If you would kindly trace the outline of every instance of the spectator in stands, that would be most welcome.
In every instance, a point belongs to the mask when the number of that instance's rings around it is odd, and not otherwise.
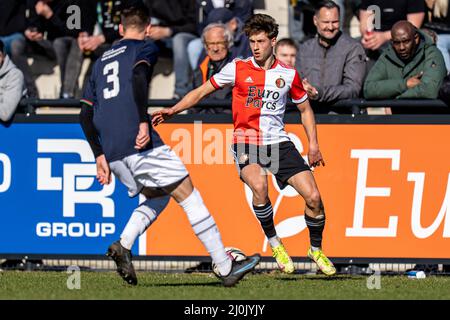
[[[77,37],[81,30],[74,28],[69,29],[67,25],[68,14],[67,9],[70,5],[76,5],[81,6],[81,1],[48,0],[46,1],[37,1],[35,5],[35,11],[31,11],[31,15],[35,20],[31,23],[35,23],[38,28],[47,31],[47,40],[52,41],[53,48],[55,52],[57,61],[60,71],[60,80],[61,84],[59,98],[74,98],[78,87],[78,79],[81,69],[83,54],[77,44]],[[80,19],[82,22],[86,19]]]
[[[289,1],[288,10],[288,20],[289,36],[297,45],[301,43],[304,39],[305,35],[303,29],[304,20],[304,16],[301,4],[304,1],[298,0]]]
[[[244,22],[248,20],[253,14],[253,0],[224,0],[220,1],[212,0],[196,0],[196,6],[198,21],[197,27],[198,29],[198,33],[201,34],[203,30],[211,19],[208,19],[209,15],[214,9],[221,8],[225,8],[231,11],[234,17],[237,17],[240,21]],[[218,21],[213,21],[210,23],[216,22],[220,22]]]
[[[437,46],[443,55],[447,70],[447,72],[450,72],[450,57],[449,53],[450,45],[450,11],[449,0],[426,0],[427,9],[427,13],[425,19],[424,27],[435,32],[437,35]]]
[[[11,44],[11,49],[12,59],[23,73],[27,90],[28,97],[38,97],[39,95],[35,82],[35,79],[27,60],[29,55],[46,57],[48,59],[53,61],[57,58],[51,41],[61,34],[61,26],[54,23],[60,23],[60,19],[55,19],[56,15],[51,19],[46,17],[47,9],[41,12],[40,9],[44,7],[51,7],[52,11],[58,10],[60,12],[59,8],[64,0],[43,1],[33,0],[27,1],[27,10],[26,29],[24,33],[26,41],[16,41]]]
[[[189,90],[191,75],[192,71],[189,65],[187,49],[188,43],[197,37],[196,21],[195,0],[144,0],[150,12],[152,26],[149,37],[154,40],[160,49],[163,56],[168,51],[173,53],[173,63],[175,75],[175,79],[174,98],[179,98],[185,95]]]
[[[382,50],[388,46],[391,38],[391,29],[396,22],[402,20],[406,20],[412,23],[415,27],[420,28],[424,20],[425,12],[425,5],[423,0],[362,0],[361,3],[359,16],[360,22],[361,42],[363,46],[367,51],[367,55],[371,60],[369,63],[369,69],[380,55]],[[376,18],[373,11],[367,9],[372,5],[380,7],[380,26],[375,25],[378,19]]]
[[[436,99],[443,80],[446,74],[445,63],[441,53],[438,48],[434,45],[431,38],[415,28],[414,25],[407,21],[400,21],[393,25],[391,33],[391,45],[385,50],[368,75],[364,87],[364,97],[367,99]]]
[[[314,23],[317,29],[317,36],[307,41],[300,45],[296,63],[297,70],[299,70],[303,80],[303,85],[314,108],[317,113],[336,111],[329,107],[330,104],[342,99],[346,99],[355,98],[359,96],[365,76],[365,53],[360,43],[340,31],[340,23],[339,6],[332,1],[324,1],[317,7],[314,18]]]
[[[26,8],[26,0],[0,0],[0,39],[4,44],[6,54],[11,55],[11,44],[16,41],[20,41],[24,42],[25,38],[23,34],[26,24],[25,14]]]
[[[119,28],[121,12],[125,9],[134,6],[143,6],[142,0],[82,0],[83,9],[82,12],[82,29],[77,38],[78,45],[84,56],[89,58],[91,62],[84,77],[83,91],[88,82],[89,77],[92,71],[92,67],[95,61],[102,56],[104,52],[111,48],[112,44],[120,39]],[[99,27],[99,32],[94,32],[97,24]]]
[[[278,40],[274,48],[274,52],[276,59],[283,63],[287,65],[295,68],[295,65],[298,51],[298,47],[294,40],[290,38],[284,38],[279,40]],[[286,113],[295,112],[299,112],[296,106],[286,105]]]
[[[11,44],[12,59],[22,71],[24,75],[29,97],[38,97],[38,93],[32,71],[27,61],[28,55],[39,56],[43,56],[53,61],[57,61],[60,68],[62,92],[67,89],[72,94],[75,90],[79,73],[81,66],[81,53],[76,46],[75,39],[80,31],[76,29],[69,29],[67,26],[67,20],[69,16],[67,9],[69,5],[78,5],[80,0],[76,1],[58,0],[29,0],[27,3],[27,27],[24,33],[27,41],[16,41]]]
[[[232,58],[230,50],[233,40],[231,32],[225,24],[219,23],[212,23],[205,27],[202,34],[202,39],[207,55],[199,64],[197,69],[194,71],[193,88],[195,88],[201,85],[207,81],[215,74],[219,72]],[[216,91],[207,97],[210,99],[225,100],[231,101],[232,94],[231,92],[231,88],[227,87]],[[231,113],[231,110],[220,107],[209,107],[207,108],[193,108],[188,111],[191,113]]]
[[[251,52],[248,40],[244,33],[243,29],[245,20],[241,20],[251,15],[253,11],[253,8],[250,1],[246,0],[238,3],[240,3],[239,7],[232,7],[228,8],[226,7],[216,8],[209,11],[206,17],[206,24],[217,23],[225,23],[233,35],[233,42],[231,50],[232,56],[234,58],[244,58],[251,56]],[[195,39],[188,44],[188,52],[191,65],[194,69],[197,64],[199,59],[203,59],[205,55],[200,39]]]
[[[13,115],[24,92],[24,78],[22,73],[9,58],[5,51],[5,47],[2,41],[0,39],[0,120],[4,122],[9,121]]]
[[[283,63],[289,66],[294,67],[295,67],[296,58],[298,50],[298,48],[296,44],[293,39],[288,38],[284,38],[279,40],[278,40],[274,48],[274,53],[276,58]]]
[[[288,19],[289,37],[295,41],[297,45],[315,36],[316,30],[313,21],[314,14],[317,7],[324,0],[289,0],[288,13]],[[342,31],[345,26],[346,11],[346,7],[344,4],[345,0],[332,0],[340,7],[340,27]],[[360,0],[347,0],[348,2],[357,1],[362,1]]]

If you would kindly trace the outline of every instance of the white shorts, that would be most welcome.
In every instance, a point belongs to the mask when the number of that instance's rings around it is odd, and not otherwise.
[[[141,153],[128,156],[120,160],[114,161],[109,164],[111,170],[114,174],[128,189],[129,196],[133,197],[139,194],[143,187],[156,188],[160,188],[168,186],[182,180],[189,175],[189,174],[181,160],[167,145],[164,145]]]

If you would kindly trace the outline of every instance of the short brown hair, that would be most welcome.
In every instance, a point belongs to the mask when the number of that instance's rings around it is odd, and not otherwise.
[[[139,31],[143,31],[150,23],[150,19],[149,15],[148,10],[142,6],[136,7],[131,7],[124,10],[121,14],[121,22],[125,30],[128,28],[135,28],[139,30]]]
[[[279,47],[284,46],[288,46],[294,48],[295,48],[296,51],[298,51],[298,47],[295,42],[295,41],[290,38],[284,38],[279,40],[278,40],[276,44],[274,49],[275,53],[276,53]]]
[[[245,24],[244,29],[245,34],[249,37],[253,34],[262,32],[266,33],[269,39],[277,38],[278,32],[278,25],[273,17],[265,14],[255,14],[247,20]]]

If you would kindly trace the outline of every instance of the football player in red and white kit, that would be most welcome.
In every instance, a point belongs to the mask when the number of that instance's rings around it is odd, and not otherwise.
[[[232,109],[234,126],[233,141],[233,150],[240,177],[253,191],[253,209],[268,239],[274,256],[281,270],[287,273],[294,273],[294,265],[276,232],[274,225],[272,205],[268,196],[268,182],[266,169],[274,174],[281,189],[290,184],[306,201],[305,220],[309,230],[311,244],[307,255],[316,262],[322,272],[328,275],[336,274],[336,269],[322,251],[322,235],[325,223],[325,211],[318,188],[310,168],[325,164],[319,148],[314,114],[298,73],[295,69],[282,63],[275,58],[273,51],[278,33],[278,26],[273,18],[264,14],[256,14],[247,21],[244,29],[248,37],[253,55],[246,59],[236,59],[228,64],[219,72],[202,85],[188,93],[182,100],[172,107],[163,109],[152,114],[153,124],[157,125],[176,114],[194,106],[204,97],[216,90],[229,86],[233,87]],[[286,100],[289,95],[300,111],[302,122],[309,142],[308,165],[290,140],[284,129],[283,117],[286,109]]]

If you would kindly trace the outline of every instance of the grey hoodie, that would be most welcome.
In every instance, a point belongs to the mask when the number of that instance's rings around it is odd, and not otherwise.
[[[12,116],[17,108],[18,104],[24,93],[24,77],[22,73],[14,64],[6,54],[3,64],[0,68],[0,120],[4,121],[8,121]]]

